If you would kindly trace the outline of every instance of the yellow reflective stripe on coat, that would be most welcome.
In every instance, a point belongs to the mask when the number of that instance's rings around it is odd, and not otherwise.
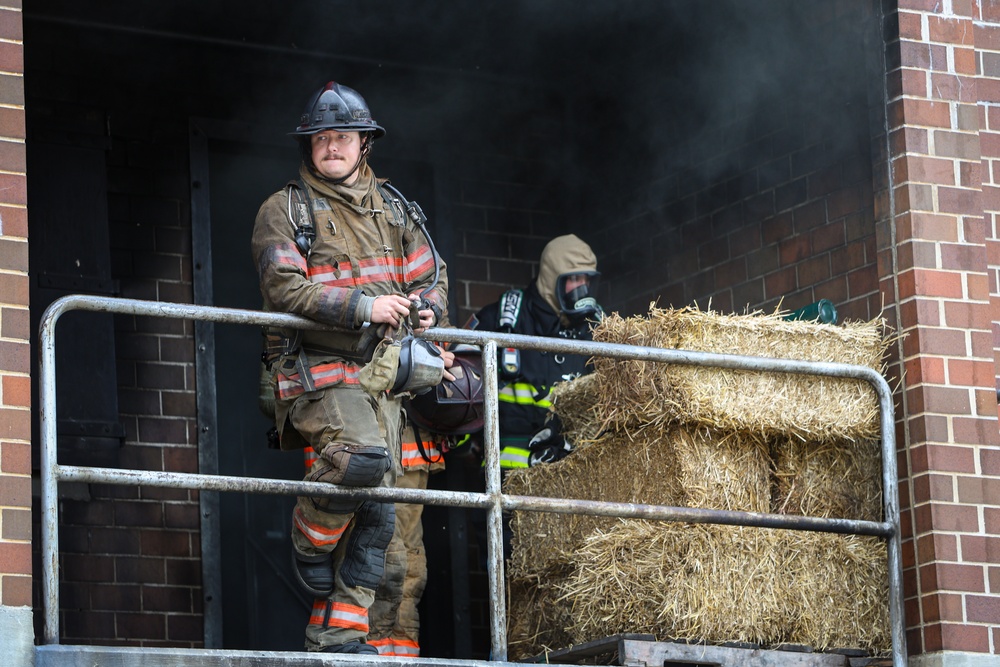
[[[500,458],[500,468],[527,468],[529,462],[530,450],[525,448],[510,446],[506,446],[502,448]]]
[[[540,393],[532,384],[518,382],[508,384],[499,390],[498,401],[523,405],[534,405],[541,408],[546,408],[551,407],[552,403],[549,399],[551,395],[551,390],[547,392],[544,398],[540,399],[534,398]]]

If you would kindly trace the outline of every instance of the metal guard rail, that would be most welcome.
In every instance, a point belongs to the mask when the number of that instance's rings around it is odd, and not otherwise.
[[[688,351],[445,328],[431,328],[423,336],[434,341],[480,345],[482,349],[485,380],[485,493],[386,488],[340,488],[312,482],[62,465],[57,462],[55,359],[55,327],[61,314],[74,310],[323,331],[331,327],[291,314],[71,294],[54,301],[44,312],[39,329],[40,374],[41,487],[44,636],[38,651],[51,656],[67,654],[59,648],[58,537],[57,487],[60,481],[68,481],[268,494],[340,497],[487,509],[489,590],[491,599],[491,662],[421,658],[418,663],[459,666],[492,665],[507,661],[506,618],[502,548],[502,513],[506,510],[539,511],[600,516],[762,527],[877,536],[887,541],[889,600],[893,667],[906,667],[894,413],[891,389],[878,372],[863,366],[693,352]],[[871,384],[879,399],[882,450],[884,521],[878,522],[648,505],[504,495],[500,487],[497,364],[497,346],[647,361],[758,371],[795,373],[859,379]],[[190,656],[196,664],[243,664],[241,656],[264,660],[282,655],[277,653],[216,650],[170,649],[166,653]],[[338,663],[370,664],[371,658],[338,658]],[[79,659],[88,660],[84,650]]]

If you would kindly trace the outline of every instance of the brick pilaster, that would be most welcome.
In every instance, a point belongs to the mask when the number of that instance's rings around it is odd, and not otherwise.
[[[27,239],[22,21],[19,2],[2,2],[0,6],[0,607],[29,607],[31,603],[31,491],[30,422],[31,396],[28,297],[28,250]]]
[[[996,236],[990,152],[997,152],[988,125],[991,96],[1000,101],[992,81],[978,76],[977,66],[987,61],[981,46],[1000,42],[999,28],[980,22],[979,3],[962,0],[941,3],[901,0],[898,4],[899,43],[888,45],[888,120],[892,202],[890,223],[881,229],[878,247],[882,290],[903,335],[898,347],[903,373],[901,390],[900,457],[903,520],[908,648],[911,655],[939,654],[941,664],[948,664],[950,654],[996,654],[1000,606],[990,601],[1000,583],[991,561],[1000,542],[995,516],[1000,510],[997,411],[991,305],[997,291],[993,268]]]

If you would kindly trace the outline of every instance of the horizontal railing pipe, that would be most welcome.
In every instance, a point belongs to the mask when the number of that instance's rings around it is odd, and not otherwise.
[[[484,432],[486,493],[418,489],[334,487],[323,483],[187,473],[129,470],[61,465],[57,461],[55,366],[55,327],[62,313],[75,310],[309,330],[328,330],[336,328],[291,314],[92,296],[72,295],[55,300],[44,312],[39,329],[39,402],[41,449],[42,566],[45,645],[58,645],[58,574],[57,489],[60,481],[167,487],[227,492],[338,497],[483,509],[487,511],[489,581],[491,604],[491,661],[507,660],[506,623],[502,546],[502,512],[507,511],[534,511],[694,523],[705,523],[878,536],[886,539],[889,570],[889,598],[893,667],[905,667],[906,657],[902,602],[902,567],[892,394],[884,378],[871,368],[853,365],[708,353],[448,328],[430,328],[422,336],[435,341],[477,345],[482,348],[485,384]],[[594,356],[764,372],[775,372],[861,379],[873,387],[879,404],[883,467],[884,522],[581,500],[504,495],[500,488],[498,400],[496,354],[498,346]],[[460,665],[470,662],[441,660],[442,664]]]

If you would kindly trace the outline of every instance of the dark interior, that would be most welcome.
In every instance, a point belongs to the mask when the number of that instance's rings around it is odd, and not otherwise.
[[[47,239],[31,249],[48,257],[60,243],[75,245],[49,264],[32,255],[33,288],[32,313],[57,294],[76,292],[253,308],[260,304],[249,254],[250,227],[259,202],[294,176],[295,146],[288,136],[311,92],[331,78],[361,91],[387,135],[374,148],[372,167],[422,204],[451,275],[451,318],[457,325],[504,290],[530,281],[545,241],[571,231],[590,243],[598,255],[604,309],[630,315],[645,312],[651,302],[679,307],[697,304],[724,312],[801,307],[823,298],[833,300],[842,316],[868,319],[879,311],[875,258],[873,190],[878,190],[882,54],[877,15],[855,2],[640,0],[548,0],[295,3],[173,0],[160,2],[33,0],[23,7],[30,231]],[[191,443],[201,399],[190,369],[169,365],[194,358],[191,324],[135,323],[117,319],[103,376],[125,415],[124,425],[81,400],[73,431],[60,431],[69,448],[73,432],[122,465],[143,466],[158,443]],[[222,498],[223,645],[238,648],[298,649],[303,625],[281,574],[288,508],[273,498],[243,500]],[[456,542],[475,529],[454,511],[428,510],[427,529],[432,578],[425,602],[425,656],[485,657],[488,647],[485,577],[473,547],[465,564],[454,561]],[[262,418],[244,414],[256,396],[255,335],[215,328],[219,471],[295,478],[302,464],[262,448]],[[459,461],[433,485],[474,488],[476,470]],[[74,216],[72,207],[39,206],[39,202],[90,196],[107,204]],[[176,386],[168,406],[151,399],[149,387]],[[193,192],[207,189],[210,210],[192,210]],[[59,224],[89,231],[58,240]],[[38,283],[44,275],[77,277],[77,281]],[[227,534],[238,523],[258,537]],[[101,262],[74,264],[76,257],[93,253]],[[101,423],[112,445],[98,447]],[[91,596],[75,610],[98,609]],[[79,509],[71,521],[96,520]],[[188,416],[182,427],[164,418]]]

